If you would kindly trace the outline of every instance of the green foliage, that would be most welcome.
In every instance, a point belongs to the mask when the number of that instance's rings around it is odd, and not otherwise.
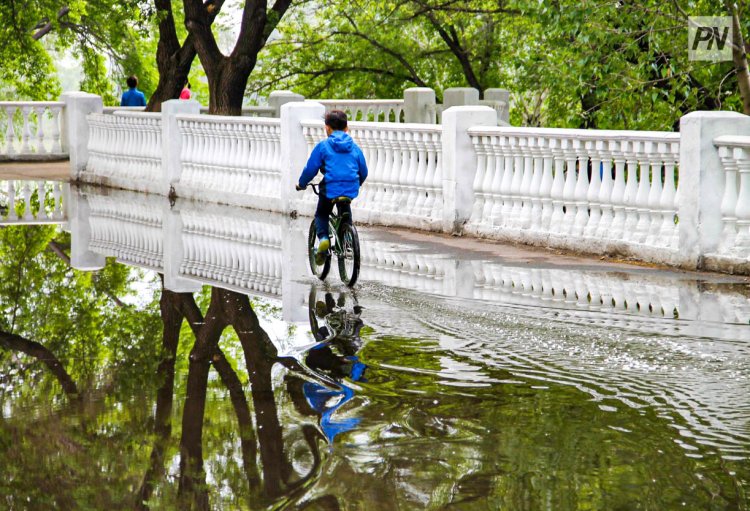
[[[687,15],[728,15],[722,3],[705,0],[670,2],[621,2],[557,0],[489,2],[480,0],[459,3],[424,0],[362,2],[337,0],[306,5],[281,20],[277,36],[262,53],[257,74],[251,77],[251,94],[287,87],[308,97],[367,98],[401,97],[404,88],[419,85],[433,87],[439,96],[446,87],[470,86],[475,79],[483,88],[502,87],[512,91],[512,124],[621,129],[672,129],[683,114],[696,110],[742,110],[733,63],[689,62],[687,52]],[[749,33],[750,18],[743,16],[743,32]],[[457,44],[459,51],[449,45],[444,35]],[[740,12],[745,12],[747,2],[740,2]],[[466,55],[469,65],[461,62],[459,55]]]

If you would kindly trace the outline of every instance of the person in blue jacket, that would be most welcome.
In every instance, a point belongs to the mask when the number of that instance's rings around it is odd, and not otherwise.
[[[332,110],[325,115],[325,128],[328,138],[318,143],[313,150],[299,179],[297,190],[305,189],[319,171],[324,175],[320,184],[318,204],[315,215],[316,234],[320,241],[316,257],[318,264],[323,264],[330,245],[328,226],[329,217],[336,202],[339,214],[347,223],[352,221],[350,202],[357,197],[360,187],[366,180],[368,171],[364,156],[361,150],[348,133],[347,116],[342,110]]]
[[[121,98],[120,106],[132,107],[133,106],[146,106],[146,99],[144,93],[137,89],[138,79],[133,74],[127,78],[128,90],[124,92]]]

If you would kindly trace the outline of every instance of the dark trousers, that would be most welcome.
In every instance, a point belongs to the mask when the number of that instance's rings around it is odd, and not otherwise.
[[[321,186],[315,217],[316,232],[318,239],[329,237],[328,226],[330,214],[332,213],[334,204],[332,200],[327,198],[324,191]],[[336,204],[339,216],[343,219],[342,222],[352,223],[351,202],[337,202]]]

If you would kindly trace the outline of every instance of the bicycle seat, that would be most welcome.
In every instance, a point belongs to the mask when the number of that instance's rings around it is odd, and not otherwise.
[[[352,199],[348,197],[342,196],[340,197],[338,197],[332,200],[333,203],[351,203],[352,201]]]

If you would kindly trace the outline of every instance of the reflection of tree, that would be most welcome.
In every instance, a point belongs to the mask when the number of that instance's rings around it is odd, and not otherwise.
[[[40,343],[26,339],[18,335],[2,331],[0,331],[0,346],[6,349],[24,353],[44,363],[60,384],[67,395],[74,395],[78,394],[77,386],[62,364],[52,352]]]

